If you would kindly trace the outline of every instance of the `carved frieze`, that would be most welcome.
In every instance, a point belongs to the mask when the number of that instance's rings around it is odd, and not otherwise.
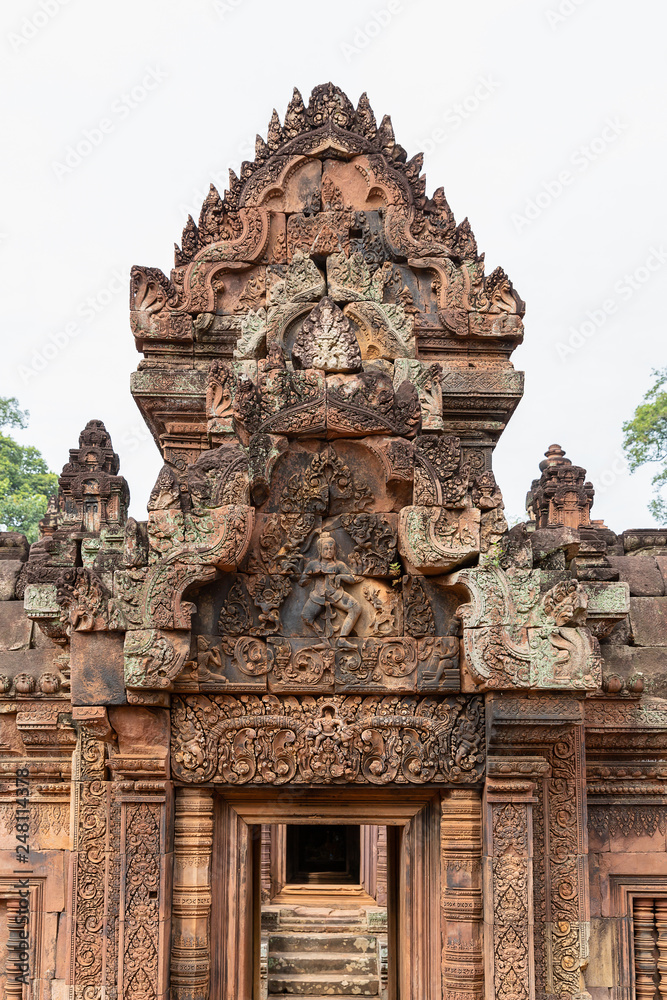
[[[481,778],[484,760],[483,706],[480,699],[357,696],[282,697],[249,695],[242,699],[223,695],[174,697],[172,713],[172,766],[175,777],[188,783],[213,781],[228,785],[259,784],[420,784],[434,782],[475,783]]]

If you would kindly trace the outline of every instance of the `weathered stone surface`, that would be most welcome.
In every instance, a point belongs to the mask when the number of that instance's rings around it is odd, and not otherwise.
[[[399,550],[410,567],[420,573],[429,574],[446,573],[469,561],[480,551],[480,512],[472,507],[461,511],[437,507],[410,506],[402,509],[399,516]]]
[[[356,372],[362,367],[361,354],[356,337],[349,321],[331,298],[323,297],[302,325],[292,348],[292,357],[296,367],[304,369],[318,369],[330,372]]]
[[[566,562],[568,562],[577,555],[580,545],[580,538],[578,532],[572,528],[561,525],[552,527],[538,528],[530,534],[530,538],[534,559],[536,563],[540,562],[560,551],[563,552]]]
[[[67,694],[66,690],[55,659],[56,649],[52,643],[51,648],[27,649],[0,652],[0,697],[42,697],[46,695]]]
[[[8,559],[4,558],[0,560],[0,602],[4,602],[13,601],[16,596],[16,586],[23,564],[21,560]]]
[[[0,651],[20,650],[29,648],[31,642],[32,628],[32,622],[25,615],[22,602],[12,601],[0,603]]]
[[[630,620],[634,644],[640,646],[667,646],[667,597],[632,597],[630,603]]]
[[[665,592],[664,578],[654,557],[646,556],[609,556],[608,560],[613,569],[618,570],[619,580],[628,582],[630,586],[630,594],[634,597],[663,597]]]
[[[667,555],[658,555],[654,558],[656,559],[656,563],[661,574],[663,579],[663,585],[667,591]]]
[[[16,863],[27,853],[34,995],[153,1000],[255,995],[255,875],[274,930],[292,921],[303,943],[281,932],[262,967],[259,992],[382,996],[396,972],[400,996],[472,1000],[541,997],[600,1000],[608,988],[652,999],[667,956],[667,806],[667,529],[616,533],[590,518],[594,488],[558,446],[550,446],[528,498],[529,523],[508,529],[492,452],[524,389],[510,356],[523,337],[523,302],[501,267],[487,275],[467,219],[457,225],[441,187],[428,196],[420,155],[408,159],[387,116],[378,124],[365,94],[356,108],[334,84],[324,84],[305,103],[298,91],[221,195],[211,186],[197,221],[188,218],[170,276],[151,266],[131,269],[131,325],[142,360],[131,389],[165,462],[149,498],[146,522],[127,518],[129,493],[104,424],[91,420],[70,457],[29,554],[23,536],[0,534],[0,589],[10,598],[0,608],[0,925],[18,946]],[[307,900],[314,888],[288,879],[288,826],[344,823],[359,830],[361,884],[316,885],[320,906],[281,907],[283,892]],[[385,911],[388,871],[400,897],[400,914]],[[313,916],[327,920],[326,944],[313,937]],[[386,956],[387,915],[396,935]],[[625,928],[634,928],[635,970]],[[259,873],[252,841],[260,827]],[[6,948],[0,940],[0,993]]]
[[[116,632],[96,632],[89,635],[74,631],[71,642],[71,694],[72,704],[77,706],[118,705],[126,703],[125,684],[123,662],[123,634]]]
[[[667,698],[667,647],[646,647],[608,644],[603,642],[601,649],[603,660],[603,686],[608,687],[608,682],[611,675],[616,675],[622,679],[623,683],[621,690],[629,691],[633,686],[632,681],[641,675],[643,683],[643,691],[648,695],[661,698]]]
[[[667,545],[667,528],[651,528],[649,529],[633,529],[624,531],[621,537],[626,554],[662,555]]]
[[[29,544],[25,535],[18,532],[7,531],[5,532],[0,532],[0,561],[5,560],[13,560],[24,562],[28,559],[29,551]]]

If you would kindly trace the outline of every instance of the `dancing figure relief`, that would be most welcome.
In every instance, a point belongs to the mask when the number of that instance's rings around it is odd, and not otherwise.
[[[298,585],[305,587],[311,583],[312,587],[301,613],[302,621],[319,635],[329,638],[339,632],[339,645],[350,648],[354,647],[345,639],[352,633],[361,613],[361,604],[344,589],[344,584],[355,584],[359,579],[343,560],[337,558],[337,547],[335,539],[329,533],[322,533],[317,542],[318,558],[307,561]],[[345,617],[340,627],[336,622],[336,611],[340,611]]]

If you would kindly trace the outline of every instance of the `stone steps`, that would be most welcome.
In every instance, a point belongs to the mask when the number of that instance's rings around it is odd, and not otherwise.
[[[347,973],[351,975],[375,975],[377,970],[377,959],[374,951],[368,954],[323,952],[315,952],[311,951],[306,953],[294,952],[274,954],[270,953],[268,963],[269,974],[314,975],[332,973]]]
[[[269,997],[286,995],[304,997],[347,997],[354,996],[375,997],[379,996],[379,980],[377,976],[346,975],[320,974],[316,976],[298,975],[276,975],[269,973],[268,980]]]
[[[358,934],[344,934],[323,932],[319,933],[295,933],[283,932],[269,935],[269,949],[271,953],[332,951],[342,953],[374,954],[376,947],[376,938],[366,932],[361,933],[361,928]]]
[[[376,936],[369,933],[364,921],[359,920],[359,926],[348,932],[341,931],[335,924],[332,930],[328,915],[326,923],[322,920],[308,921],[306,917],[297,929],[283,927],[283,920],[278,932],[271,933],[268,938],[268,998],[292,996],[307,1000],[343,1000],[348,997],[380,997],[380,983]]]

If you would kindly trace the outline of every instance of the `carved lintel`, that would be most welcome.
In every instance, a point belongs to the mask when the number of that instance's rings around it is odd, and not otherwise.
[[[172,712],[172,773],[176,779],[190,783],[215,782],[229,785],[302,783],[309,784],[417,784],[446,782],[461,785],[477,784],[484,770],[483,708],[480,699],[462,697],[370,696],[360,700],[339,695],[305,698],[251,695],[241,699],[228,695],[174,697]]]

